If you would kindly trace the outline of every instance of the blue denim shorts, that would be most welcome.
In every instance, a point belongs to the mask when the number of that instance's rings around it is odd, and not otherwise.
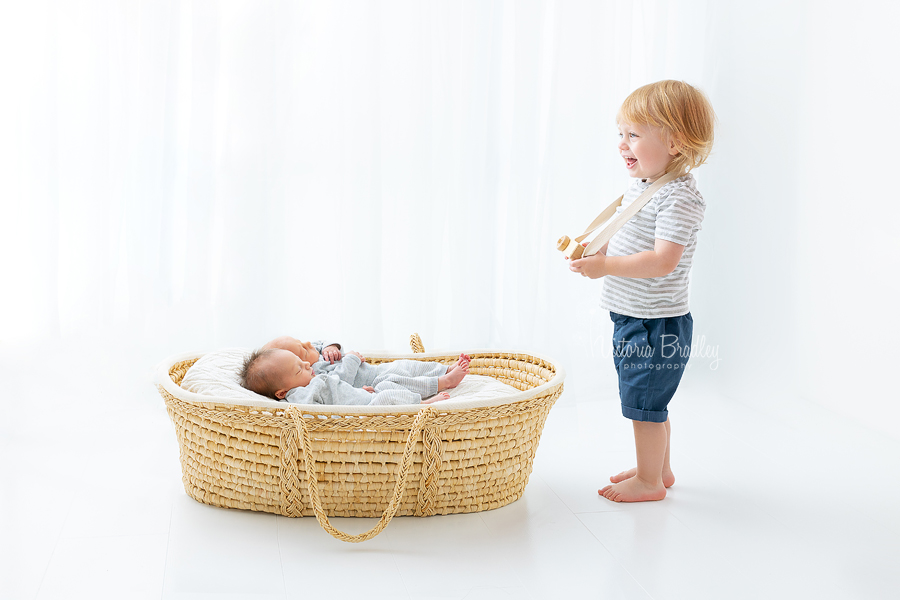
[[[691,346],[693,323],[690,313],[677,317],[650,319],[635,318],[611,312],[610,316],[614,324],[613,341],[613,356],[618,378],[622,412],[625,417],[635,421],[664,422],[668,419],[667,406],[678,387],[689,358]]]

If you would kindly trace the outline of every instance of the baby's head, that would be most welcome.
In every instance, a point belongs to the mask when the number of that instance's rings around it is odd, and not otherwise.
[[[310,363],[301,359],[291,351],[279,348],[263,348],[252,353],[244,362],[240,375],[242,385],[246,388],[261,395],[278,400],[283,400],[288,392],[294,388],[307,386],[314,376]]]
[[[263,350],[274,349],[283,349],[291,352],[303,360],[313,364],[319,360],[319,354],[313,345],[309,342],[303,342],[290,336],[280,336],[265,344],[262,348]]]
[[[664,139],[674,143],[677,153],[666,168],[666,172],[679,171],[688,171],[701,165],[708,159],[714,139],[715,114],[709,101],[703,93],[689,84],[680,81],[664,80],[641,87],[630,94],[623,103],[616,118],[618,124],[640,125],[655,128]]]

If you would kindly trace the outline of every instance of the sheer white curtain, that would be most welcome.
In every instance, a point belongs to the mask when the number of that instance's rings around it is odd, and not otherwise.
[[[4,42],[7,89],[3,103],[4,276],[21,284],[3,300],[3,328],[7,342],[112,328],[155,337],[168,329],[192,332],[195,343],[256,340],[277,332],[348,337],[367,347],[380,347],[413,330],[448,344],[487,345],[504,333],[491,325],[510,299],[514,310],[532,314],[539,297],[532,274],[504,300],[503,287],[523,279],[518,273],[540,256],[547,196],[545,165],[555,50],[554,6],[542,3],[381,3],[59,2],[5,8]]]
[[[630,39],[635,11],[630,4],[523,2],[260,3],[186,2],[59,2],[7,7],[4,22],[4,76],[9,85],[3,101],[4,275],[21,285],[3,299],[4,339],[18,341],[56,335],[75,336],[111,329],[154,337],[182,331],[195,343],[249,342],[284,330],[303,335],[336,335],[367,347],[391,346],[414,330],[447,346],[542,344],[553,337],[550,294],[567,279],[550,248],[553,239],[579,225],[593,209],[592,198],[610,196],[623,181],[604,160],[614,156],[609,129],[617,100],[649,73],[633,70]]]
[[[721,119],[713,160],[698,173],[709,207],[695,262],[692,305],[698,336],[719,353],[719,369],[712,371],[709,356],[698,359],[691,377],[738,396],[761,387],[802,394],[851,414],[858,389],[884,414],[900,414],[879,376],[858,377],[821,324],[849,307],[887,306],[896,290],[897,240],[886,228],[897,219],[895,191],[872,199],[878,222],[855,231],[840,214],[861,180],[853,156],[866,155],[864,175],[884,178],[896,164],[894,103],[897,8],[889,2],[817,3],[676,1],[513,0],[453,2],[6,2],[0,9],[0,270],[0,346],[7,348],[57,340],[129,341],[152,357],[223,345],[254,345],[277,333],[337,338],[356,348],[403,350],[408,334],[418,330],[431,348],[500,347],[548,354],[568,367],[570,389],[583,390],[611,377],[608,316],[596,307],[600,284],[571,276],[552,245],[559,235],[575,233],[628,184],[615,151],[614,114],[623,97],[638,85],[664,78],[685,79],[708,92]],[[898,359],[891,323],[868,342],[881,373]],[[861,116],[877,116],[879,134],[858,147]],[[824,260],[817,247],[833,248],[837,238],[852,243]],[[856,254],[849,249],[873,244],[876,251]]]

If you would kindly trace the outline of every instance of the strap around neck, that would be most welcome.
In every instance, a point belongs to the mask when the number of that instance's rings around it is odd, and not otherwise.
[[[668,183],[684,175],[684,171],[679,170],[664,174],[643,191],[630,205],[609,222],[585,249],[583,256],[589,256],[595,254],[630,220],[644,207],[658,190]],[[605,209],[591,224],[584,234],[575,240],[580,242],[613,216],[625,196],[622,196]]]

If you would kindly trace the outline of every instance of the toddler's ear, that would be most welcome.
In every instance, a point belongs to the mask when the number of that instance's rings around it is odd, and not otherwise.
[[[681,150],[684,144],[678,135],[670,134],[668,140],[668,154],[671,156],[676,156],[681,153]]]

